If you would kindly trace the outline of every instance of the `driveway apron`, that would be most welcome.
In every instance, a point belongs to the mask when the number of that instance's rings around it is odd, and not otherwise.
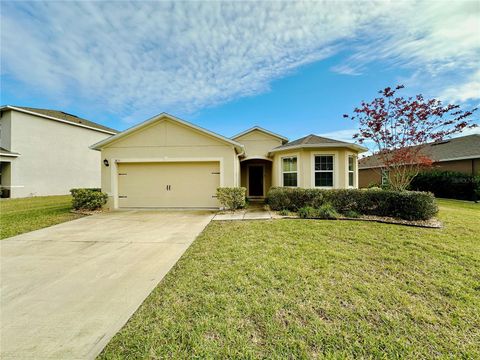
[[[210,221],[214,214],[208,211],[167,211],[133,210],[107,213],[87,217],[6,239],[0,241],[1,263],[0,267],[1,285],[1,305],[0,312],[1,328],[0,359],[93,359],[124,324]]]

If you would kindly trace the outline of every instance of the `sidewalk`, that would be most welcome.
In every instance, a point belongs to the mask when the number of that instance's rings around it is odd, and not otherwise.
[[[268,210],[266,206],[262,203],[250,203],[246,209],[237,210],[232,212],[230,211],[222,211],[216,214],[212,220],[213,221],[221,221],[244,220],[268,220],[272,219],[277,218],[276,214]]]

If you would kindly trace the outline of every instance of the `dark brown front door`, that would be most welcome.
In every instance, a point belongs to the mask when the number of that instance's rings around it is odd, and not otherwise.
[[[248,169],[248,173],[249,177],[248,182],[249,187],[249,191],[248,196],[264,196],[263,191],[264,186],[263,181],[264,181],[263,166],[250,165]]]

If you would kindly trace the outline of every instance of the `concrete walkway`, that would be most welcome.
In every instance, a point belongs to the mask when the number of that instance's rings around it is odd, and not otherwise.
[[[221,221],[244,220],[268,220],[279,217],[275,213],[270,211],[266,208],[264,204],[260,203],[254,203],[249,205],[246,209],[238,210],[233,212],[225,211],[217,213],[213,219],[215,221]]]
[[[127,211],[94,215],[0,241],[1,259],[1,330],[0,359],[93,359],[124,324],[158,283],[177,261],[196,237],[210,221],[215,214],[207,211]]]

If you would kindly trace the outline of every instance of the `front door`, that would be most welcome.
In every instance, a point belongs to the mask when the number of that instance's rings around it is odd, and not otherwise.
[[[263,166],[259,165],[250,165],[248,168],[248,173],[249,177],[248,182],[248,196],[255,197],[260,197],[264,196],[263,190],[264,186],[264,170]]]

